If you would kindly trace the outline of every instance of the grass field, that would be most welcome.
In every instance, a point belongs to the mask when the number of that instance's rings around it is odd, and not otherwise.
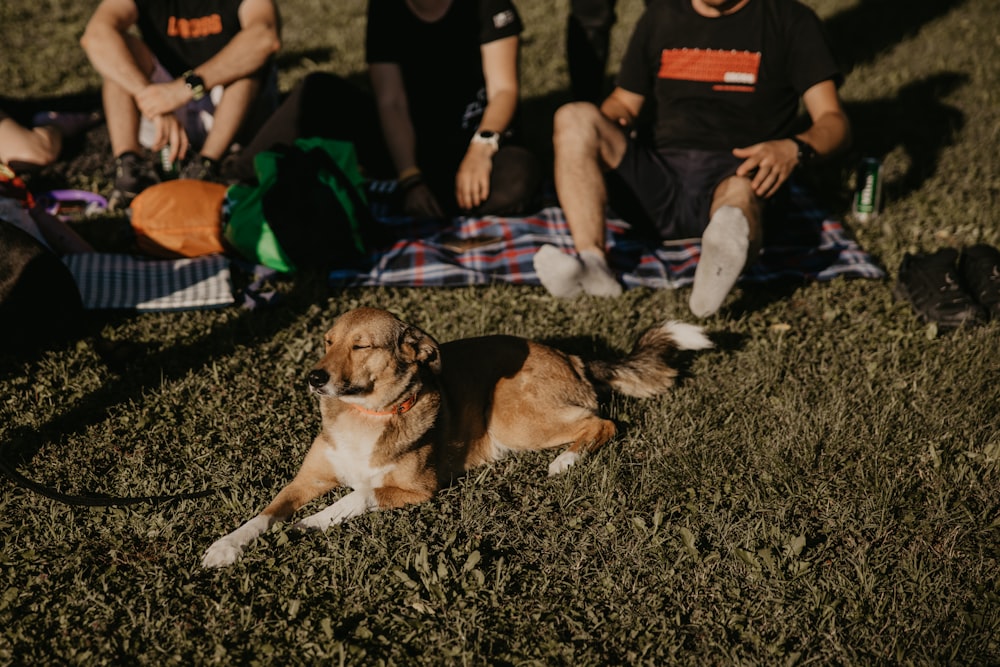
[[[721,314],[704,323],[719,347],[694,359],[687,380],[667,398],[647,401],[615,398],[605,409],[622,426],[616,442],[560,478],[546,478],[547,454],[528,455],[481,468],[421,507],[363,516],[318,536],[277,527],[252,546],[238,565],[217,572],[200,569],[200,556],[211,542],[257,512],[294,473],[319,424],[316,404],[305,392],[304,375],[321,348],[321,333],[338,313],[360,304],[388,307],[443,340],[486,333],[512,333],[555,342],[584,355],[627,349],[635,330],[667,318],[687,319],[687,292],[631,290],[618,300],[554,301],[539,288],[331,290],[305,278],[283,287],[287,298],[275,309],[93,316],[90,336],[27,356],[0,354],[0,455],[29,478],[68,493],[137,496],[220,489],[212,498],[115,508],[72,508],[0,480],[0,665],[195,664],[521,665],[694,664],[1000,664],[1000,323],[938,336],[891,296],[892,279],[738,289]],[[905,252],[984,242],[1000,246],[1000,11],[993,0],[807,0],[824,18],[849,73],[842,91],[857,134],[853,153],[821,175],[834,210],[846,213],[852,162],[863,154],[883,158],[887,177],[885,212],[876,222],[851,229],[893,276]],[[94,102],[97,80],[76,43],[95,0],[3,0],[0,6],[2,105],[19,110]],[[283,90],[311,69],[363,75],[363,0],[284,0]],[[562,31],[567,1],[520,0],[528,28],[522,62],[529,136],[544,155],[552,110],[567,97]],[[108,192],[111,178],[106,132],[99,127],[38,180]],[[617,52],[642,2],[621,0]]]

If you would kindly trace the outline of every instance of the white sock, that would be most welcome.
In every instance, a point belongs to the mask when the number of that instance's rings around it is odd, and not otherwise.
[[[582,293],[583,289],[581,282],[584,270],[583,264],[576,258],[563,252],[554,246],[546,244],[537,251],[533,259],[535,271],[542,285],[554,296],[561,298],[573,298]]]
[[[701,242],[701,256],[695,272],[693,288],[688,305],[696,317],[706,317],[716,312],[736,282],[746,264],[749,245],[749,221],[739,208],[724,205],[716,211],[705,230]]]
[[[622,294],[622,287],[609,267],[603,254],[595,251],[582,251],[579,256],[583,266],[583,273],[580,281],[585,292],[594,296],[609,297],[616,297]]]

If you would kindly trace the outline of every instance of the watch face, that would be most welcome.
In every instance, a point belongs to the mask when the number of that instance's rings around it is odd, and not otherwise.
[[[496,132],[487,130],[488,131],[481,131],[477,132],[478,136],[484,139],[491,139],[498,136]]]

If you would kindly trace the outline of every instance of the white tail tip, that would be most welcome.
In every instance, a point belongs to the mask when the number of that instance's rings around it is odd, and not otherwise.
[[[669,320],[663,324],[662,329],[669,334],[677,346],[681,350],[702,350],[714,347],[712,341],[705,335],[703,327],[696,325],[679,321]]]

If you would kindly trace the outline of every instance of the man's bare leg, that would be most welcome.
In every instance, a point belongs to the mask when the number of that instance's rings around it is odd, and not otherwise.
[[[248,78],[235,81],[226,87],[213,115],[212,125],[200,152],[201,156],[213,160],[220,160],[229,149],[256,99],[262,86],[257,79]]]
[[[559,108],[554,119],[555,186],[579,259],[560,252],[552,246],[545,246],[537,253],[534,262],[541,283],[555,296],[571,297],[583,292],[600,296],[619,296],[622,289],[607,263],[605,252],[605,212],[607,197],[603,173],[605,169],[617,165],[625,152],[626,140],[621,130],[590,103],[571,103]]]

